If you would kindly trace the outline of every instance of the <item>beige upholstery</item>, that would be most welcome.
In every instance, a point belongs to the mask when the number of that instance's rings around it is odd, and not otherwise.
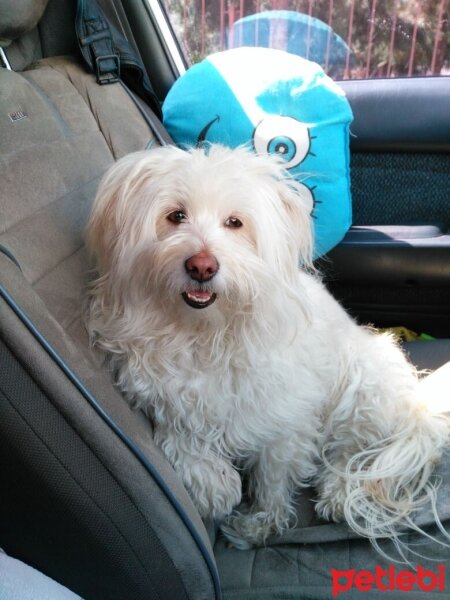
[[[0,190],[0,242],[12,251],[21,265],[26,278],[47,302],[49,308],[63,326],[73,325],[77,320],[81,299],[80,278],[69,282],[67,278],[78,278],[87,265],[83,251],[83,228],[99,179],[114,160],[128,152],[144,149],[152,135],[132,101],[119,85],[106,88],[97,85],[95,79],[69,58],[44,59],[22,74],[0,69],[0,87],[4,90],[2,100],[0,151],[2,182]],[[17,121],[12,121],[10,115],[21,111],[25,116]],[[80,294],[70,301],[68,297],[69,291]]]

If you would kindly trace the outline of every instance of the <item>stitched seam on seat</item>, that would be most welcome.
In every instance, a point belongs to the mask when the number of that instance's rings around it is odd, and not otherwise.
[[[99,131],[105,141],[112,158],[115,162],[117,159],[111,141],[110,135],[105,132],[91,99],[88,87],[85,87],[86,93],[86,98],[76,84],[69,71],[67,69],[66,74],[67,81],[69,81],[85,104],[96,123]],[[130,103],[130,107],[139,112],[136,106],[125,91],[123,95]],[[154,138],[154,132],[140,115],[142,119],[142,123],[148,127],[150,133]],[[49,64],[47,67],[52,69],[58,73],[61,74],[55,65]],[[85,75],[94,78],[91,73],[86,72]]]
[[[99,129],[93,132],[89,131],[84,131],[73,135],[69,138],[57,139],[43,142],[41,141],[31,143],[25,147],[18,150],[14,150],[8,153],[3,154],[0,158],[0,163],[6,163],[8,160],[17,156],[24,152],[32,150],[37,148],[41,153],[46,146],[53,146],[57,144],[67,144],[69,139],[72,141],[77,140],[84,137],[89,138],[97,137],[105,142],[106,147],[111,155],[111,159],[114,159],[110,151],[109,147],[103,134]]]
[[[26,71],[21,73],[22,77],[30,84],[42,100],[54,119],[54,122],[58,125],[61,132],[65,138],[73,137],[74,133],[73,132],[64,118],[56,105],[45,90],[30,76],[29,72]],[[66,96],[70,96],[72,95],[68,92],[64,94],[56,94],[57,99]]]
[[[55,270],[63,263],[68,260],[84,248],[84,243],[78,247],[78,248],[71,252],[67,255],[63,257],[48,270],[41,275],[35,280],[30,283],[33,287],[38,285],[44,278]]]
[[[34,217],[38,213],[43,210],[50,207],[58,202],[79,191],[93,182],[103,176],[104,172],[101,172],[90,179],[84,182],[78,187],[52,200],[46,204],[39,207],[35,210],[20,218],[12,224],[5,229],[0,232],[0,236],[12,230],[27,220]]]

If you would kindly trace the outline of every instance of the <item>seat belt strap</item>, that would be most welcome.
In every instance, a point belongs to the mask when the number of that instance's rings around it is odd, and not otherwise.
[[[109,23],[102,10],[96,0],[77,0],[77,7],[75,27],[81,53],[88,67],[95,75],[98,83],[102,85],[115,83],[121,80],[149,105],[157,117],[162,118],[161,105],[152,87],[143,64],[124,35]]]
[[[121,85],[133,101],[151,130],[154,134],[155,137],[162,146],[170,145],[174,145],[174,141],[169,134],[160,120],[150,107],[121,80]]]
[[[96,77],[97,83],[101,85],[109,84],[117,82],[120,78],[120,59],[113,46],[112,34],[108,23],[94,2],[82,0],[79,3],[79,12],[77,15],[77,20],[83,34],[79,36],[80,47],[83,55],[86,61],[91,67]]]

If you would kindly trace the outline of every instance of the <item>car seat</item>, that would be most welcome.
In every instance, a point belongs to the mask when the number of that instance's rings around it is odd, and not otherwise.
[[[0,37],[12,69],[0,68],[0,158],[2,165],[0,192],[0,242],[7,253],[0,254],[2,295],[0,311],[1,385],[1,545],[8,553],[36,567],[86,598],[215,598],[218,594],[217,576],[208,535],[187,494],[152,441],[151,426],[143,414],[130,410],[110,383],[110,373],[91,354],[81,321],[83,281],[88,264],[83,245],[83,227],[99,179],[117,157],[146,147],[153,136],[135,104],[120,85],[100,86],[77,59],[59,55],[75,50],[73,2],[51,2],[42,18],[47,1],[0,1]],[[88,402],[92,393],[97,402]]]
[[[154,134],[129,95],[120,84],[100,86],[79,60],[74,32],[75,4],[73,0],[0,0],[0,38],[5,64],[0,71],[0,544],[8,553],[43,572],[85,598],[132,600],[142,598],[209,600],[223,595],[228,598],[322,598],[330,595],[329,569],[379,560],[366,541],[351,535],[345,526],[315,523],[312,503],[307,503],[298,528],[286,534],[283,544],[242,552],[227,547],[223,540],[215,541],[213,527],[204,525],[183,486],[152,439],[151,424],[143,413],[131,409],[111,383],[111,375],[103,361],[89,346],[81,319],[83,290],[89,265],[83,242],[83,230],[98,181],[110,165],[124,154],[150,146]]]

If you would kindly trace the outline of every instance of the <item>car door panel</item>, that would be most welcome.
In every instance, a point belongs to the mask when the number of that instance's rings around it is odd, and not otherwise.
[[[352,126],[351,145],[353,151],[358,152],[388,151],[405,152],[450,152],[450,77],[424,77],[420,78],[401,78],[339,81],[351,104],[354,115],[354,121]]]
[[[326,276],[330,288],[355,316],[382,326],[406,325],[419,330],[427,330],[440,338],[450,335],[450,104],[450,78],[429,78],[355,81],[341,82],[352,106],[355,118],[351,128],[351,177],[353,208],[353,226],[340,244],[319,264]]]

